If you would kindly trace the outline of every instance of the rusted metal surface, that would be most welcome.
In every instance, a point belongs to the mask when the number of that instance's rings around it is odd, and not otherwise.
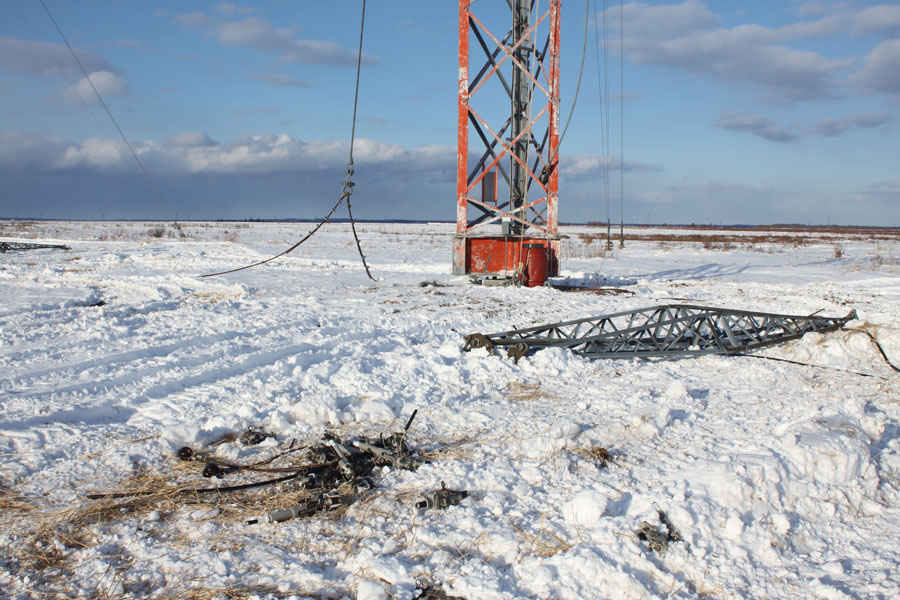
[[[517,0],[509,2],[514,19],[488,23],[475,11],[486,2],[459,0],[458,140],[457,165],[457,234],[453,244],[453,272],[457,274],[478,273],[507,276],[522,270],[521,244],[542,243],[548,251],[548,276],[557,275],[559,267],[558,192],[560,0],[551,0],[546,4]],[[496,108],[487,104],[496,101],[498,87],[508,97],[510,109],[505,122],[491,122],[485,115],[496,114]],[[469,67],[473,52],[485,57],[477,72]],[[490,193],[486,193],[482,181],[489,174],[497,179]],[[474,155],[481,158],[470,163]]]
[[[525,249],[530,245],[536,244],[544,246],[547,258],[547,275],[554,275],[558,273],[558,245],[552,240],[537,238],[505,236],[481,237],[458,237],[454,238],[454,248],[461,247],[453,253],[463,261],[455,264],[454,274],[470,274],[512,276],[526,272],[529,265],[529,256]]]

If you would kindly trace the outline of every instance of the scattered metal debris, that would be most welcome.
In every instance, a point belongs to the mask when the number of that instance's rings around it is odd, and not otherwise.
[[[230,474],[243,472],[277,474],[281,476],[265,480],[226,486],[202,488],[182,488],[177,493],[185,495],[228,492],[257,488],[289,481],[293,481],[293,489],[310,493],[300,504],[283,509],[271,511],[261,517],[253,519],[247,523],[277,522],[331,511],[354,502],[359,491],[373,488],[372,473],[377,466],[388,466],[412,471],[426,461],[417,457],[405,443],[407,433],[417,413],[413,411],[403,431],[371,438],[362,437],[353,442],[345,442],[333,433],[324,434],[322,443],[309,447],[290,444],[287,449],[265,459],[250,463],[235,463],[220,459],[207,450],[195,450],[186,446],[179,449],[175,455],[182,461],[204,461],[202,476],[209,478],[223,478]],[[214,447],[225,442],[236,442],[245,445],[255,445],[275,435],[251,426],[242,434],[228,433],[208,445]],[[91,499],[115,498],[148,494],[144,491],[94,494],[87,495]],[[274,461],[297,452],[302,458],[302,462],[281,466],[273,466]]]
[[[225,443],[239,442],[245,446],[257,445],[269,438],[275,438],[275,434],[267,432],[259,428],[250,425],[247,430],[239,434],[234,432],[227,432],[208,444],[208,447],[212,448]],[[196,450],[186,446],[181,448],[176,452],[176,456],[183,461],[206,459],[211,453],[205,450]],[[216,476],[220,476],[218,472],[208,475],[204,472],[204,477]]]
[[[485,348],[491,353],[496,345],[508,347],[507,355],[515,361],[537,350],[548,347],[564,347],[590,359],[609,358],[687,356],[705,354],[735,354],[799,338],[809,332],[829,332],[839,329],[857,317],[855,310],[844,317],[799,316],[725,309],[691,305],[662,305],[652,307],[492,334],[475,333],[466,336],[464,349]]]
[[[565,292],[591,292],[597,295],[635,295],[634,291],[621,288],[605,287],[590,287],[562,284],[552,284],[552,287],[557,290]]]
[[[658,515],[661,523],[660,527],[655,527],[645,521],[641,522],[637,534],[639,539],[646,542],[649,548],[661,556],[665,555],[667,551],[669,543],[679,542],[683,540],[680,534],[674,527],[664,511],[657,510]]]
[[[257,445],[269,438],[275,438],[275,434],[263,431],[262,429],[258,429],[251,426],[239,436],[240,442],[244,445]]]
[[[351,501],[349,497],[335,492],[316,492],[307,500],[300,504],[283,509],[270,511],[263,517],[248,520],[246,524],[255,524],[263,522],[282,522],[296,518],[312,516],[319,513],[334,510],[340,507],[349,505]]]
[[[425,495],[424,499],[416,503],[416,508],[421,509],[432,509],[439,510],[444,509],[452,505],[456,505],[460,503],[462,499],[466,498],[469,493],[465,490],[453,490],[447,489],[445,482],[442,480],[440,489]]]
[[[5,253],[8,251],[21,251],[43,249],[56,249],[71,250],[69,246],[54,244],[44,244],[32,243],[14,242],[0,241],[0,253]]]
[[[481,285],[485,287],[506,287],[515,285],[515,280],[513,276],[480,276],[476,274],[469,275],[470,283],[477,285]]]

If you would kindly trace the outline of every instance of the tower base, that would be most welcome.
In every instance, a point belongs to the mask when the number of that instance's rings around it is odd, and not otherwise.
[[[477,274],[495,276],[511,276],[524,267],[527,260],[527,244],[539,244],[547,248],[547,275],[556,277],[559,273],[559,259],[560,241],[558,237],[480,236],[467,236],[456,234],[453,239],[453,275]]]

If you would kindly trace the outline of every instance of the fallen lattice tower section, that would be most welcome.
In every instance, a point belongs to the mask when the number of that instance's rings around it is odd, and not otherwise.
[[[810,332],[824,333],[839,329],[858,317],[854,309],[846,317],[801,316],[736,310],[690,305],[660,305],[651,307],[491,334],[476,333],[465,336],[465,349],[485,348],[492,352],[498,346],[508,347],[507,356],[515,360],[540,349],[550,347],[567,348],[589,359],[644,357],[667,357],[709,354],[738,354],[770,345],[797,339]]]
[[[44,249],[57,249],[70,250],[71,248],[67,246],[58,244],[50,244],[30,243],[16,242],[0,241],[0,253],[5,253],[9,251],[22,251]]]

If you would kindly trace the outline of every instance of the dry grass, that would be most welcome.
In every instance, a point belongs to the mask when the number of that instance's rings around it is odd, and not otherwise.
[[[259,489],[225,494],[212,493],[202,494],[193,491],[199,488],[216,486],[215,482],[197,479],[173,483],[172,479],[184,479],[179,474],[198,469],[197,463],[176,463],[173,473],[143,473],[131,476],[124,480],[110,492],[111,496],[90,500],[75,506],[56,510],[41,510],[6,489],[0,496],[0,509],[27,515],[29,528],[24,532],[24,543],[12,552],[22,568],[38,571],[62,567],[69,550],[88,547],[95,542],[91,528],[99,524],[111,524],[140,518],[155,511],[163,516],[174,513],[187,505],[209,510],[211,518],[228,519],[243,518],[299,504],[309,497],[309,492],[288,482]]]
[[[480,445],[486,442],[485,436],[490,430],[484,429],[480,431],[453,438],[443,438],[431,437],[438,445],[429,450],[419,451],[419,455],[426,460],[433,461],[450,458],[462,459],[471,458],[473,447]]]
[[[626,248],[628,241],[656,242],[662,251],[668,250],[670,244],[693,243],[707,250],[728,251],[739,248],[745,251],[766,252],[772,253],[780,248],[797,248],[815,244],[833,245],[836,259],[843,257],[843,248],[835,242],[854,242],[900,241],[900,228],[858,227],[755,226],[745,227],[683,226],[653,226],[645,233],[632,226],[626,236]],[[607,250],[605,230],[597,233],[583,232],[577,233],[578,241],[564,242],[564,255],[574,258],[592,258],[612,256]],[[876,258],[873,262],[873,267],[877,268],[885,263]]]
[[[202,585],[203,577],[195,580],[186,580],[168,587],[160,594],[153,596],[162,600],[241,600],[264,597],[273,598],[283,598],[299,596],[324,600],[337,600],[347,596],[342,593],[319,592],[295,589],[283,591],[274,586],[234,584],[227,586],[208,586]]]
[[[168,473],[140,473],[124,479],[108,493],[124,496],[89,500],[75,506],[58,509],[38,506],[6,487],[0,488],[0,510],[5,511],[4,532],[13,536],[14,544],[6,550],[13,572],[28,576],[32,583],[31,591],[46,597],[68,597],[78,558],[77,551],[99,544],[104,526],[138,520],[156,510],[162,520],[186,507],[209,511],[209,519],[234,521],[299,504],[309,497],[309,493],[291,481],[259,489],[220,494],[214,493],[200,494],[191,492],[199,488],[216,486],[216,480],[201,480],[197,474],[201,464],[176,462]],[[239,584],[223,587],[207,587],[199,580],[183,581],[156,594],[159,598],[188,598],[192,599],[270,597],[297,595],[299,591],[282,592],[275,588]],[[97,598],[113,597],[132,585],[118,568],[112,568],[109,577],[104,576],[94,593]],[[241,540],[209,538],[201,542],[209,546],[240,551]],[[343,507],[322,515],[319,520],[333,521],[344,515],[347,509]],[[339,597],[331,594],[303,591],[301,595],[324,598]],[[183,544],[194,546],[198,540],[186,539]]]
[[[626,236],[625,248],[631,242],[655,242],[662,252],[670,250],[670,244],[694,244],[711,251],[731,251],[737,249],[745,251],[772,253],[816,244],[833,246],[835,258],[843,258],[843,249],[839,242],[861,242],[900,241],[900,229],[884,228],[776,226],[736,227],[688,226],[652,226],[650,231],[641,231],[641,227],[631,226]],[[607,239],[607,231],[586,231],[576,232],[572,238],[564,236],[561,247],[561,253],[564,257],[577,259],[616,258],[617,236]],[[872,261],[874,268],[896,262],[877,257]]]
[[[512,524],[512,526],[516,534],[525,546],[526,552],[537,557],[544,558],[568,551],[573,545],[557,534],[547,530],[544,525],[542,515],[540,530],[535,534],[521,529]]]
[[[232,293],[218,292],[196,292],[190,295],[192,296],[212,304],[239,299],[243,296],[243,292]]]
[[[872,239],[900,239],[900,228],[894,227],[861,226],[781,224],[736,226],[732,225],[691,224],[689,225],[629,225],[629,228],[642,228],[658,230],[687,231],[717,231],[728,230],[746,232],[769,232],[792,233],[811,235],[834,234]],[[606,222],[591,222],[586,226],[606,229]]]
[[[825,236],[790,234],[776,234],[772,233],[764,234],[699,233],[665,232],[641,233],[629,232],[626,237],[626,246],[628,241],[642,241],[664,243],[693,243],[698,244],[707,249],[732,249],[739,245],[745,248],[751,248],[761,244],[779,245],[793,248],[805,246],[815,241],[825,241],[833,244],[833,237]],[[583,234],[587,237],[605,240],[605,235],[597,234]]]
[[[33,512],[35,508],[34,504],[30,502],[24,497],[4,485],[0,484],[0,513],[6,515],[19,516]]]
[[[609,258],[614,257],[614,253],[608,246],[606,242],[605,236],[601,236],[592,234],[578,233],[579,241],[571,240],[564,240],[561,245],[561,253],[563,257],[584,259],[597,258]]]
[[[184,491],[193,487],[188,484],[172,484],[165,476],[154,474],[139,474],[126,479],[118,491],[135,495],[123,498],[106,498],[88,501],[79,505],[56,510],[40,510],[36,507],[31,508],[25,534],[26,542],[14,550],[13,554],[22,568],[38,571],[63,568],[67,558],[68,551],[92,546],[95,538],[89,527],[101,523],[109,523],[148,514],[154,510],[170,512],[176,510],[185,500]]]
[[[600,468],[605,468],[610,463],[616,464],[616,462],[613,458],[612,454],[605,447],[595,446],[595,447],[575,449],[574,453],[594,460],[598,463]]]
[[[703,239],[701,243],[702,248],[708,250],[724,251],[728,251],[732,250],[736,247],[734,243],[730,241],[726,240],[721,241],[717,241],[710,239]]]
[[[513,402],[531,402],[555,398],[556,396],[545,390],[538,384],[534,384],[519,382],[511,382],[504,390],[504,394],[507,399]]]
[[[895,265],[900,264],[900,257],[895,256],[892,252],[885,254],[879,254],[872,256],[870,260],[873,269],[879,269],[887,265]]]

